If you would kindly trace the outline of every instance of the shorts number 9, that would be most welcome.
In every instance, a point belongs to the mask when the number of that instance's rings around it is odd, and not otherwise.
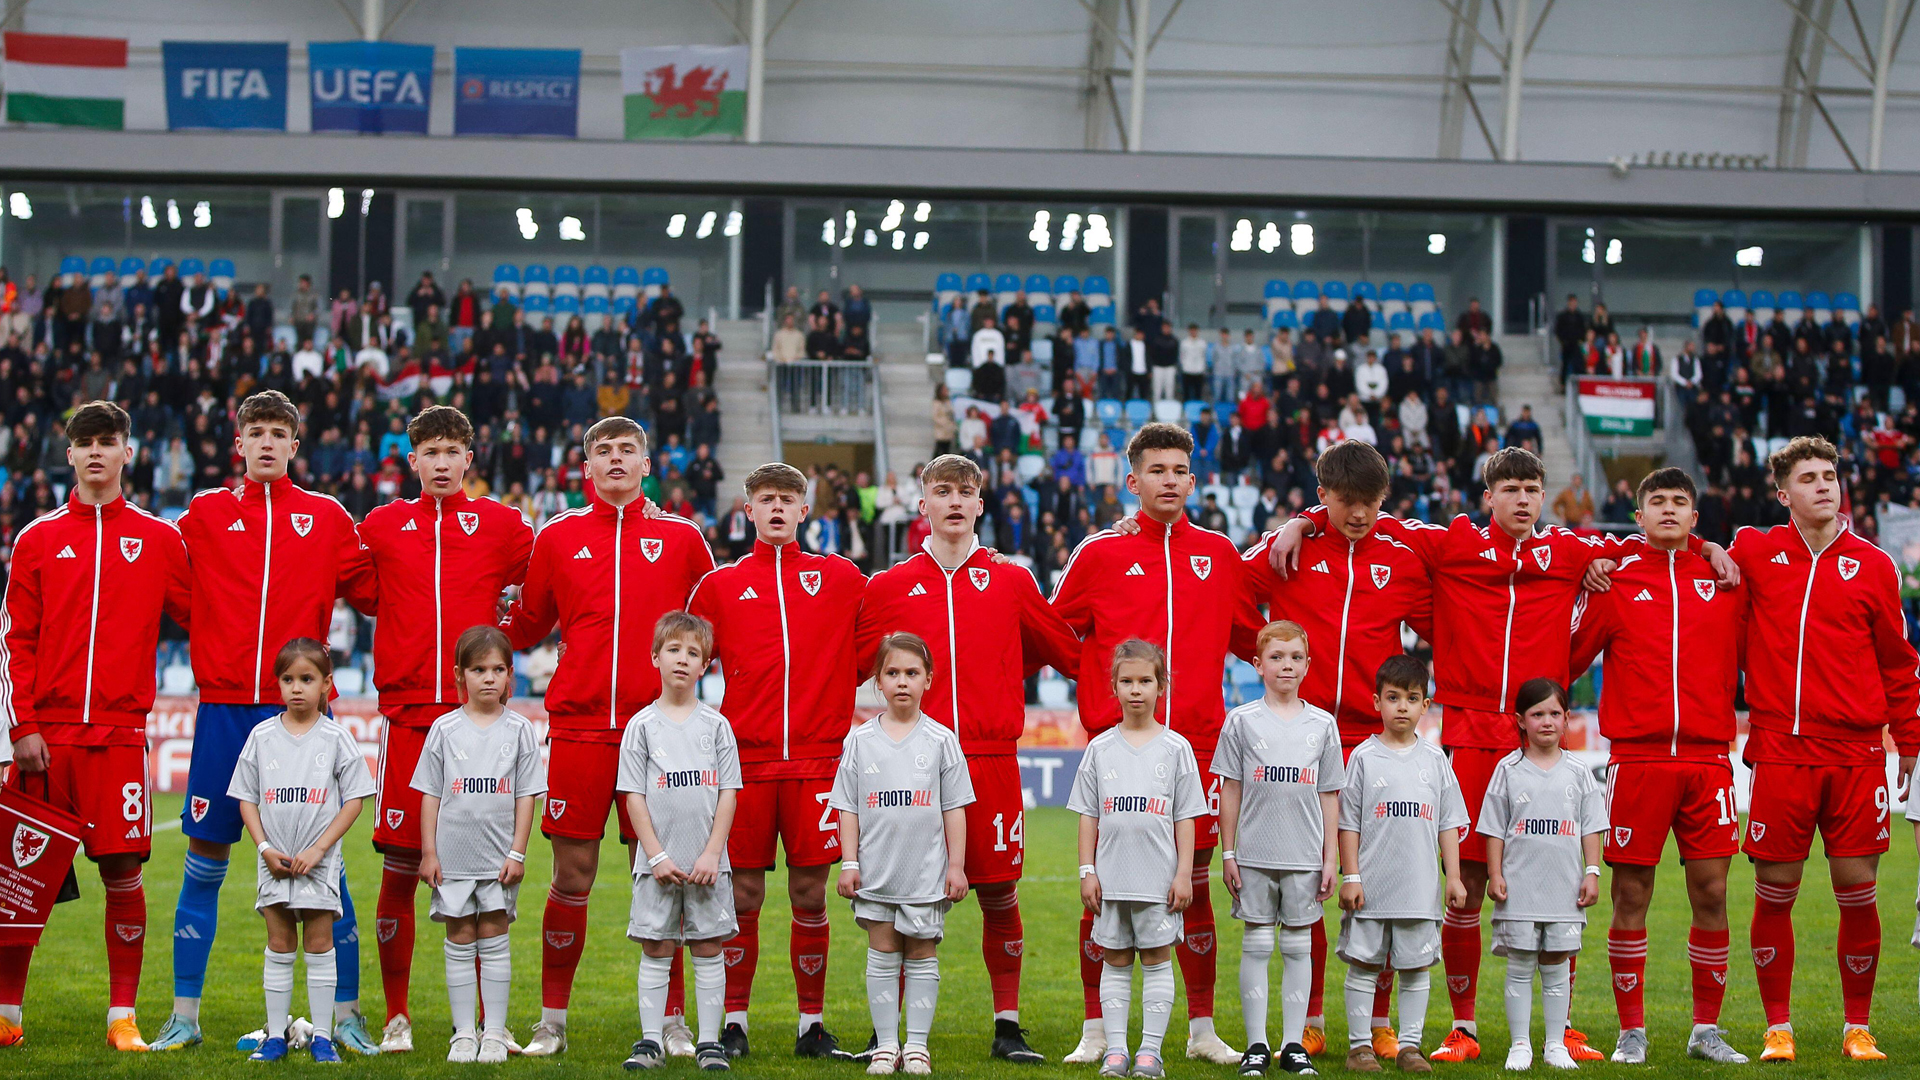
[[[1874,800],[1877,811],[1877,821],[1884,822],[1888,819],[1889,813],[1890,799],[1888,789],[1883,785],[1875,787]]]

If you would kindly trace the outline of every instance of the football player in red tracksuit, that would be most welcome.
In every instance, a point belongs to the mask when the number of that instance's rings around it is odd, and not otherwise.
[[[1228,537],[1191,524],[1184,509],[1195,480],[1189,468],[1193,444],[1187,430],[1164,422],[1144,425],[1128,443],[1128,490],[1142,501],[1135,532],[1100,531],[1079,544],[1065,568],[1050,602],[1083,641],[1077,674],[1079,720],[1090,736],[1116,725],[1121,715],[1107,676],[1114,646],[1136,636],[1167,650],[1172,688],[1163,698],[1163,720],[1192,744],[1204,777],[1225,716],[1222,683],[1227,652],[1251,659],[1261,618],[1241,580],[1239,552]],[[1214,1031],[1212,1011],[1216,964],[1214,926],[1207,867],[1218,840],[1218,818],[1211,813],[1196,822],[1193,902],[1185,913],[1185,938],[1177,947],[1191,1016],[1187,1055],[1220,1064],[1237,1064],[1241,1056]],[[1092,915],[1083,914],[1080,935],[1086,1020],[1080,1042],[1066,1062],[1100,1061],[1106,1049],[1098,992],[1100,951],[1091,941]],[[1208,788],[1209,810],[1217,808],[1219,782],[1216,776]]]
[[[1421,637],[1431,641],[1432,591],[1426,568],[1411,548],[1373,528],[1391,484],[1387,462],[1371,444],[1349,440],[1329,448],[1316,462],[1319,501],[1329,509],[1329,530],[1303,542],[1300,558],[1304,571],[1286,578],[1272,570],[1269,553],[1277,530],[1242,555],[1242,571],[1255,603],[1265,604],[1271,618],[1287,618],[1301,625],[1311,641],[1333,644],[1331,653],[1322,651],[1320,664],[1310,665],[1299,692],[1300,698],[1336,717],[1344,755],[1381,729],[1380,713],[1373,706],[1374,675],[1386,659],[1404,653],[1401,624],[1410,624]],[[1327,944],[1324,921],[1311,928],[1313,971],[1303,1049],[1316,1056],[1325,1049],[1323,994]],[[1384,967],[1375,1006],[1374,1028],[1387,1028],[1392,997],[1392,968]]]
[[[713,567],[711,553],[697,524],[673,515],[650,516],[640,485],[651,468],[646,434],[633,420],[619,416],[600,419],[584,434],[585,467],[594,495],[588,505],[552,516],[535,535],[520,599],[502,623],[516,651],[534,646],[558,624],[562,644],[559,663],[544,698],[549,717],[549,784],[541,826],[554,848],[554,876],[543,915],[542,1017],[523,1053],[541,1057],[565,1051],[567,1014],[574,979],[584,948],[588,896],[597,872],[601,840],[610,811],[616,811],[631,863],[634,834],[623,804],[614,798],[619,746],[627,721],[660,694],[658,670],[641,658],[650,647],[654,625],[663,613],[683,609],[694,584]]]
[[[462,488],[472,457],[473,428],[466,415],[447,405],[428,406],[409,423],[409,463],[422,483],[419,498],[388,503],[370,511],[358,530],[370,557],[363,573],[349,583],[348,600],[363,614],[375,619],[374,680],[384,720],[373,843],[385,856],[376,916],[376,936],[387,1009],[382,1052],[403,1052],[413,1049],[408,996],[415,937],[415,890],[418,883],[420,793],[410,785],[428,731],[437,718],[460,705],[453,650],[459,635],[472,626],[494,624],[502,591],[523,582],[534,534],[524,515],[491,499],[470,499]]]
[[[1514,701],[1521,684],[1538,676],[1568,683],[1573,609],[1591,569],[1593,584],[1600,585],[1615,559],[1645,549],[1644,538],[1586,537],[1560,527],[1536,525],[1544,497],[1545,471],[1538,458],[1525,448],[1509,447],[1492,454],[1484,469],[1493,522],[1478,527],[1464,514],[1442,527],[1382,515],[1377,526],[1383,533],[1415,549],[1433,582],[1436,699],[1445,708],[1442,737],[1471,815],[1476,816],[1495,765],[1520,742]],[[1474,1011],[1481,954],[1481,912],[1487,876],[1483,838],[1470,831],[1461,841],[1461,861],[1470,907],[1448,910],[1442,928],[1442,948],[1456,1028],[1430,1057],[1440,1061],[1470,1060],[1480,1055]],[[1272,561],[1287,564],[1282,572],[1298,572],[1297,539],[1328,528],[1327,508],[1315,507],[1288,524],[1271,544]],[[1580,1032],[1568,1029],[1568,1050],[1578,1061],[1602,1058]],[[1376,1053],[1393,1049],[1390,1031],[1376,1033]],[[1706,545],[1720,560],[1726,557],[1716,546]]]
[[[714,625],[714,652],[726,679],[722,710],[734,728],[745,782],[729,841],[739,935],[724,948],[728,967],[726,1021],[721,1040],[731,1057],[747,1054],[748,1010],[759,951],[759,916],[764,901],[766,872],[775,865],[776,844],[785,849],[792,916],[790,950],[799,1014],[797,1056],[849,1059],[823,1024],[829,929],[825,904],[828,873],[839,857],[838,820],[827,804],[846,735],[854,723],[854,693],[861,679],[855,660],[854,632],[865,583],[864,575],[846,558],[806,553],[794,539],[807,511],[805,477],[789,464],[771,463],[754,470],[743,483],[757,538],[749,554],[706,575],[689,601],[689,610]]]
[[[1612,920],[1608,952],[1621,1030],[1613,1061],[1644,1065],[1648,1046],[1643,1000],[1648,940],[1646,917],[1658,864],[1671,831],[1683,861],[1692,918],[1687,950],[1692,971],[1693,1026],[1688,1041],[1689,1056],[1730,1064],[1748,1060],[1728,1045],[1718,1023],[1726,984],[1729,942],[1725,897],[1730,858],[1738,849],[1740,830],[1729,749],[1735,734],[1735,700],[1749,589],[1722,589],[1709,562],[1686,549],[1697,518],[1695,483],[1684,470],[1669,467],[1651,472],[1639,485],[1637,515],[1652,550],[1623,557],[1611,573],[1611,589],[1587,594],[1579,608],[1569,675],[1576,677],[1604,652],[1598,725],[1609,743],[1608,787],[1610,823],[1604,854],[1612,869]]]
[[[1859,1060],[1882,1060],[1868,1027],[1882,938],[1875,893],[1878,860],[1889,844],[1890,809],[1883,730],[1889,731],[1898,753],[1898,783],[1904,794],[1920,744],[1920,687],[1892,559],[1838,517],[1841,494],[1836,449],[1824,439],[1801,437],[1771,455],[1771,475],[1792,522],[1768,529],[1742,529],[1731,550],[1752,595],[1745,650],[1750,732],[1742,754],[1754,772],[1744,852],[1755,862],[1756,900],[1750,935],[1759,991],[1768,1024],[1761,1060],[1792,1060],[1796,1052],[1789,1008],[1795,955],[1792,915],[1814,829],[1820,829],[1838,911],[1837,949],[1844,1014],[1842,1056]]]
[[[970,459],[952,454],[936,457],[921,471],[921,509],[933,528],[920,553],[868,580],[856,630],[858,669],[868,670],[882,635],[902,630],[921,635],[935,652],[934,679],[921,704],[926,714],[955,730],[966,756],[977,801],[968,807],[966,874],[982,910],[982,949],[992,988],[995,1032],[990,1055],[1025,1064],[1045,1060],[1026,1043],[1019,1021],[1019,988],[1024,935],[1016,888],[1024,866],[1024,797],[1015,749],[1025,724],[1024,677],[1046,664],[1070,672],[1078,662],[1080,641],[1044,598],[1030,572],[1019,566],[995,562],[994,552],[979,546],[974,529],[983,510],[981,470]]]
[[[219,897],[232,845],[244,835],[235,800],[227,795],[235,763],[253,727],[283,710],[272,665],[282,645],[296,637],[326,640],[335,601],[366,559],[353,519],[336,499],[295,486],[287,472],[299,447],[299,412],[285,395],[271,389],[248,396],[235,413],[235,444],[246,470],[241,484],[198,492],[178,522],[193,568],[190,652],[199,699],[182,827],[188,846],[173,938],[174,1012],[152,1044],[153,1050],[173,1050],[200,1043],[199,1007],[209,955],[217,933]],[[337,971],[334,1042],[361,1053],[379,1052],[358,1010],[358,924],[344,874],[340,884],[344,913],[334,924]]]
[[[4,637],[0,639],[0,729],[13,739],[19,767],[13,786],[85,821],[84,851],[97,865],[105,895],[105,933],[110,991],[107,1042],[116,1051],[145,1051],[134,1014],[147,920],[140,865],[151,852],[151,807],[145,724],[155,699],[154,659],[163,612],[184,625],[189,622],[190,584],[185,546],[175,526],[128,503],[122,496],[121,475],[132,459],[129,416],[116,404],[93,400],[77,409],[66,427],[75,482],[66,505],[35,520],[16,535],[4,604]],[[0,1048],[23,1040],[21,1008],[33,945],[0,946]]]

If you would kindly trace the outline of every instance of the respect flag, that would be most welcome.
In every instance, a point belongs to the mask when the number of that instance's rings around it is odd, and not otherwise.
[[[749,49],[745,46],[671,46],[626,48],[621,53],[626,138],[688,138],[709,135],[741,136],[745,130]]]
[[[5,120],[20,123],[39,123],[117,130],[124,130],[125,76],[127,64],[127,39],[119,39],[7,32],[4,37]]]
[[[1588,378],[1582,378],[1578,380],[1580,407],[1589,433],[1632,436],[1650,436],[1653,431],[1655,415],[1655,387],[1651,381],[1634,381]]]
[[[80,846],[81,821],[11,786],[0,790],[0,946],[36,944]]]

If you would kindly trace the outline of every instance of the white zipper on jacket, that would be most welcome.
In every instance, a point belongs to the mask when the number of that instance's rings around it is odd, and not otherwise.
[[[779,614],[783,655],[782,674],[783,685],[782,700],[782,761],[790,758],[790,683],[791,663],[789,630],[784,595],[783,552],[785,544],[774,546],[776,600]]]
[[[1356,543],[1349,539],[1347,558],[1347,576],[1341,616],[1339,644],[1335,664],[1335,679],[1336,683],[1333,716],[1337,719],[1340,715],[1344,686],[1344,664],[1349,625],[1349,617],[1353,586],[1353,555]]]
[[[1508,604],[1503,635],[1503,650],[1500,695],[1496,710],[1503,712],[1507,709],[1511,650],[1511,632],[1516,602],[1516,580],[1521,558],[1524,538],[1515,538],[1514,543],[1513,564],[1509,571],[1508,590]]]
[[[1795,524],[1795,531],[1809,552],[1811,559],[1807,574],[1806,585],[1799,617],[1795,663],[1794,690],[1794,712],[1792,733],[1797,736],[1800,732],[1805,630],[1818,563],[1825,551],[1840,538],[1839,534],[1818,552],[1813,551],[1805,536]]]
[[[103,507],[97,503],[94,507],[95,515],[95,536],[92,592],[83,704],[82,724],[90,724],[95,654],[103,547]]]
[[[442,500],[435,497],[433,592],[434,596],[435,618],[434,646],[435,696],[433,700],[437,703],[446,700],[443,694],[444,666],[444,648],[442,594],[442,533],[443,507]]]
[[[1175,643],[1175,628],[1173,574],[1170,545],[1172,528],[1171,523],[1164,523],[1163,528],[1163,563],[1165,571],[1167,624],[1166,647],[1168,682],[1165,698],[1166,708],[1166,725],[1171,728],[1174,715],[1172,693],[1173,650]]]
[[[1677,742],[1681,724],[1681,712],[1678,687],[1679,633],[1679,609],[1681,601],[1677,586],[1676,567],[1677,551],[1668,551],[1668,571],[1671,603],[1670,670],[1673,724],[1670,755],[1677,757]]]
[[[261,484],[266,505],[264,552],[260,592],[260,600],[256,639],[256,654],[253,666],[254,678],[253,703],[258,704],[261,700],[261,685],[260,672],[264,657],[264,625],[268,601],[268,592],[271,568],[273,513],[270,484]]]
[[[949,570],[936,559],[932,559],[942,572],[945,579],[946,595],[946,607],[949,661],[946,671],[949,677],[953,728],[957,739],[960,734],[960,711],[958,699],[957,656],[954,609],[954,574],[959,567]]]
[[[609,730],[618,729],[618,710],[617,695],[620,648],[622,573],[622,549],[624,514],[625,506],[619,506],[614,508],[616,513],[616,529],[614,551],[614,611],[610,655],[610,672]]]

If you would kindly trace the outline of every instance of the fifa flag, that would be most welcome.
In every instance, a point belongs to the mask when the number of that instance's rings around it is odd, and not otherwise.
[[[170,130],[285,130],[287,121],[289,44],[285,43],[163,41],[162,48],[168,126]]]
[[[687,138],[711,135],[741,136],[745,131],[749,47],[743,46],[671,46],[625,48],[621,54],[626,139]]]
[[[124,130],[125,78],[127,63],[127,39],[120,39],[6,32],[4,38],[5,120],[17,123],[38,123],[117,130]]]
[[[79,834],[84,827],[80,820],[23,792],[18,782],[0,790],[0,946],[37,944],[81,844]]]
[[[1590,433],[1631,436],[1650,436],[1654,430],[1656,390],[1653,381],[1635,381],[1589,378],[1580,378],[1578,382],[1580,408]]]

